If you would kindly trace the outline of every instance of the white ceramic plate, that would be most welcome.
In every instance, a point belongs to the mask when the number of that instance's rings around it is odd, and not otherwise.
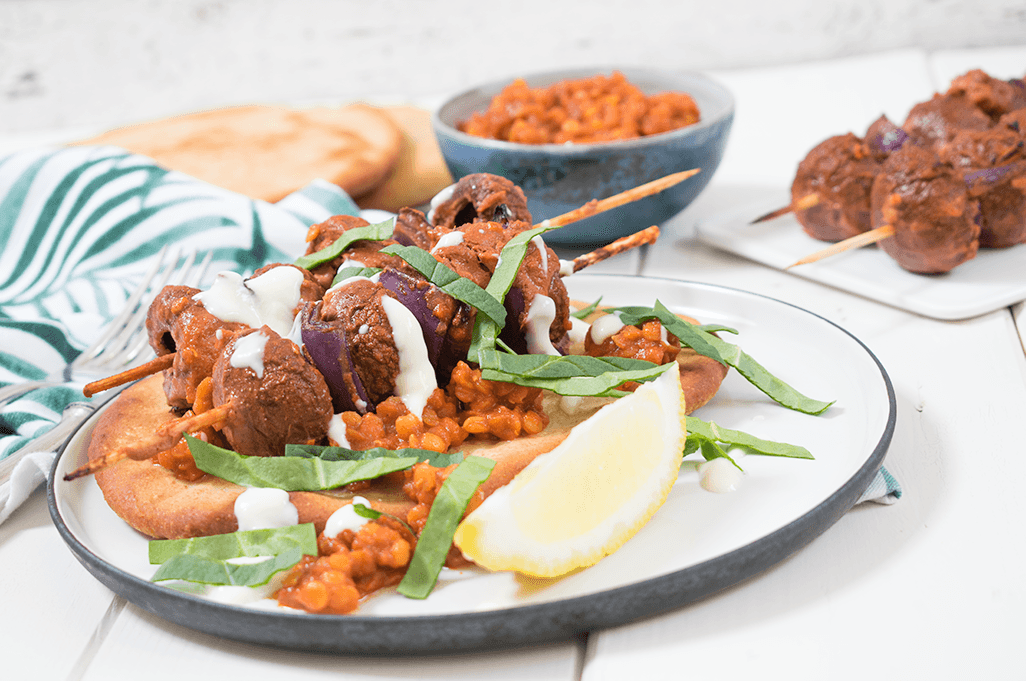
[[[817,537],[853,505],[880,467],[894,428],[895,410],[893,391],[883,368],[866,347],[840,327],[800,308],[755,294],[706,284],[636,277],[576,275],[567,281],[572,297],[590,302],[602,295],[604,305],[651,304],[657,299],[706,323],[729,325],[740,331],[735,341],[759,362],[809,396],[837,401],[823,416],[808,416],[776,405],[732,371],[714,400],[695,416],[770,439],[805,445],[817,458],[813,461],[751,456],[743,458],[746,475],[737,491],[722,495],[702,490],[695,472],[686,470],[653,520],[616,553],[590,568],[557,580],[527,580],[508,573],[489,574],[479,570],[445,571],[437,589],[423,602],[384,592],[369,599],[354,616],[322,616],[221,605],[149,583],[154,568],[147,564],[146,540],[112,514],[92,480],[63,481],[62,475],[84,461],[91,422],[72,439],[55,464],[50,492],[51,513],[65,541],[98,579],[133,602],[169,620],[210,633],[258,643],[353,653],[396,654],[512,646],[563,638],[575,632],[611,626],[684,605],[761,572]]]
[[[816,262],[790,269],[791,273],[902,309],[937,319],[954,320],[977,316],[1026,300],[1026,278],[1022,274],[1026,264],[1026,244],[1004,249],[981,249],[975,258],[942,275],[918,275],[904,270],[886,253],[873,246],[847,252]],[[704,242],[764,264],[781,269],[829,245],[806,235],[792,215],[750,225],[751,220],[789,203],[790,195],[782,191],[778,200],[754,203],[701,221],[697,226],[698,237]]]

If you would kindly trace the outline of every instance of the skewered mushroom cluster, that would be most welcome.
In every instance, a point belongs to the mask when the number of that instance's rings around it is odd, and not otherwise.
[[[953,80],[948,90],[914,106],[900,128],[883,116],[872,124],[863,138],[851,133],[830,137],[812,149],[799,165],[792,186],[792,204],[756,220],[766,220],[792,211],[806,233],[817,239],[838,243],[794,264],[804,264],[852,248],[875,242],[903,268],[916,273],[944,273],[975,257],[979,248],[1004,248],[1026,241],[1026,85],[1022,79],[1002,81],[976,69]]]

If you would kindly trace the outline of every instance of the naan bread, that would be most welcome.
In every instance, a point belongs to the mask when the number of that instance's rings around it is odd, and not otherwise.
[[[83,145],[114,145],[154,159],[158,164],[253,198],[274,202],[319,178],[335,183],[352,196],[364,195],[385,181],[399,157],[404,138],[398,125],[380,109],[364,104],[353,104],[339,108],[296,109],[266,106],[243,106],[193,113],[116,129],[76,144]]]
[[[402,132],[402,147],[397,161],[385,181],[366,194],[357,197],[356,201],[361,208],[371,208],[397,212],[404,207],[417,207],[426,204],[440,191],[454,182],[444,160],[432,127],[430,112],[416,107],[406,106],[385,107],[381,110],[392,118]]]

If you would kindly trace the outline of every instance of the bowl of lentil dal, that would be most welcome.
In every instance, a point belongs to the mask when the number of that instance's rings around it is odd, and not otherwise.
[[[653,225],[662,225],[687,207],[708,184],[723,157],[734,116],[734,98],[723,85],[703,74],[643,68],[592,68],[554,71],[501,80],[468,89],[446,100],[433,114],[433,128],[448,169],[456,179],[474,173],[486,172],[507,177],[525,192],[534,223],[568,212],[594,199],[601,199],[676,172],[700,167],[701,172],[679,184],[647,198],[593,216],[544,235],[547,243],[571,247],[601,245]]]

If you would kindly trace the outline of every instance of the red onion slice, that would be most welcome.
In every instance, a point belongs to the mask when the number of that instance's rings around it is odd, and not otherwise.
[[[319,315],[321,302],[304,307],[301,319],[301,335],[306,351],[316,367],[324,377],[332,397],[334,412],[355,411],[365,415],[370,410],[370,400],[355,368],[349,349],[344,328],[321,320]]]

